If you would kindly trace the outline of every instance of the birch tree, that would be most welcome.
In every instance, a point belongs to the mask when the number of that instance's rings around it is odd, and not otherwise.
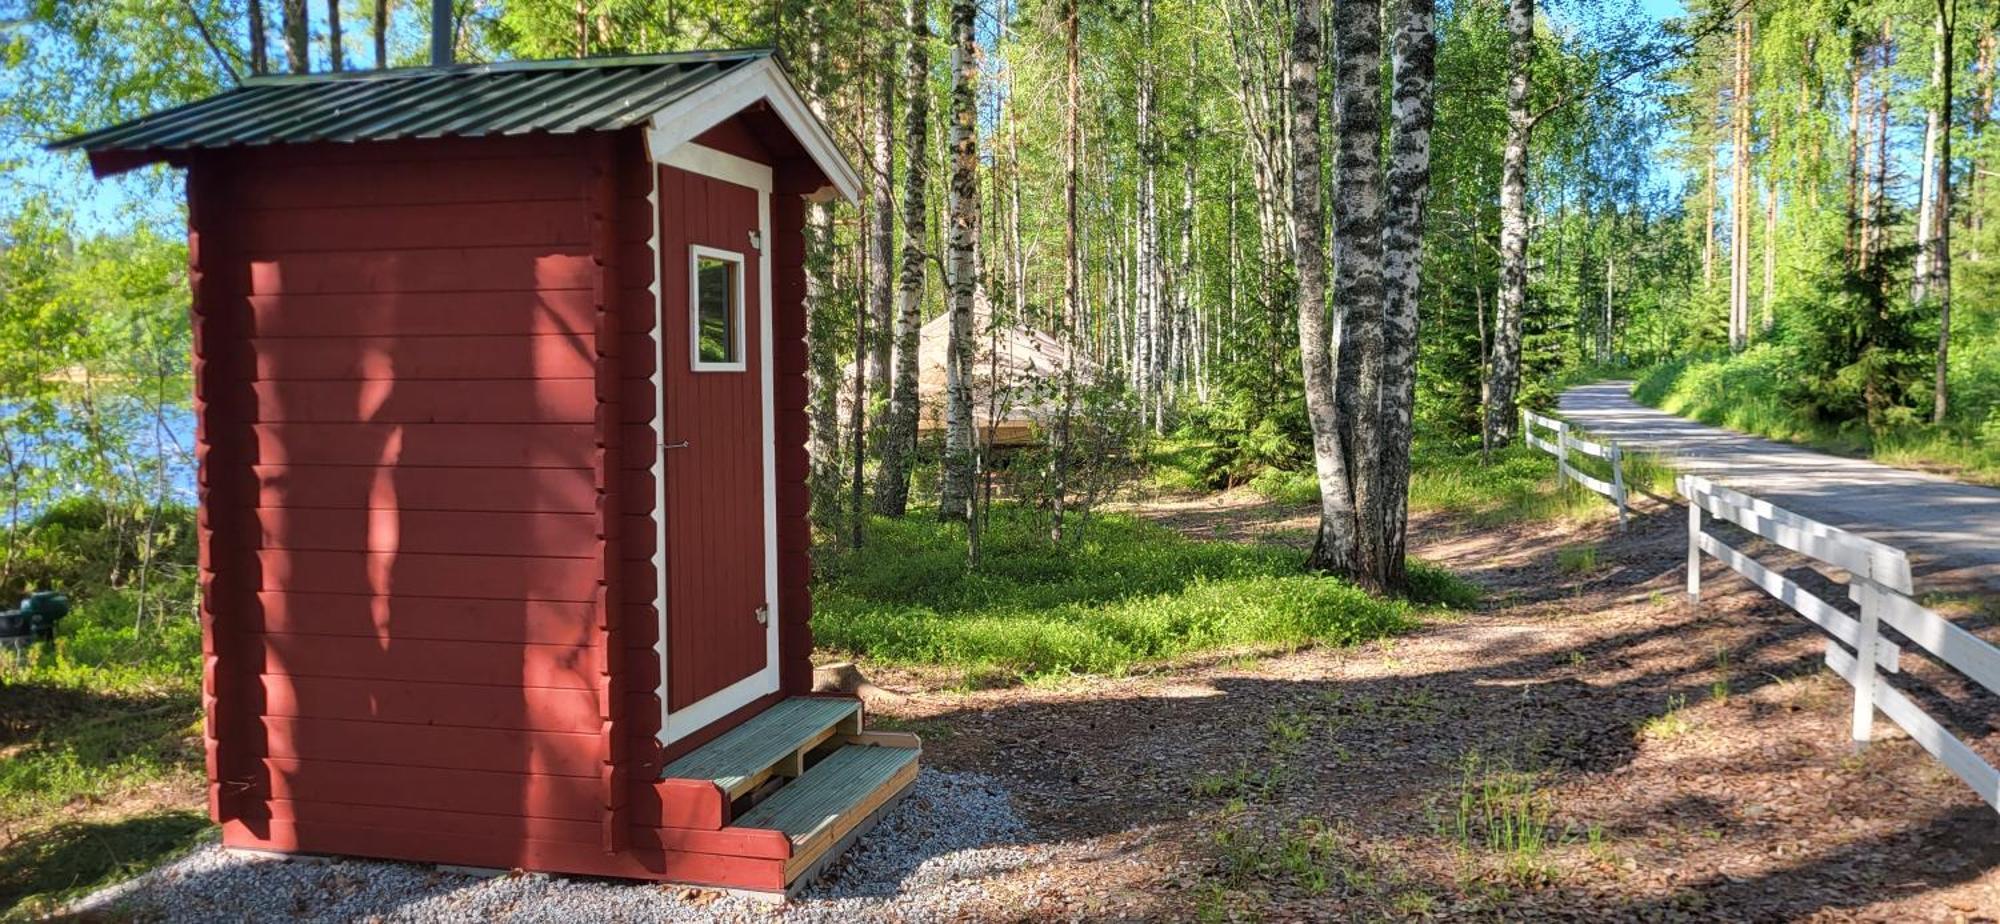
[[[1434,0],[1401,0],[1396,20],[1391,67],[1392,91],[1389,153],[1382,239],[1384,344],[1381,457],[1375,524],[1384,539],[1373,566],[1379,569],[1380,586],[1400,589],[1406,582],[1405,565],[1408,494],[1414,416],[1422,250],[1430,175],[1431,136],[1434,114],[1436,35]],[[1609,265],[1607,261],[1607,313],[1609,309]]]
[[[894,310],[893,279],[895,274],[894,125],[896,98],[896,69],[889,63],[895,60],[896,41],[886,37],[881,44],[881,63],[876,79],[876,102],[872,126],[869,187],[870,200],[869,285],[870,326],[875,333],[867,342],[867,377],[872,386],[871,397],[887,395],[891,345],[889,331]]]
[[[1747,345],[1750,311],[1749,307],[1750,217],[1752,205],[1751,172],[1751,127],[1753,111],[1752,50],[1753,12],[1747,9],[1738,13],[1734,61],[1732,101],[1732,131],[1729,343],[1732,349],[1741,350]]]
[[[978,282],[974,250],[979,226],[979,184],[977,172],[976,107],[978,52],[974,31],[977,8],[976,0],[953,0],[951,7],[952,48],[950,62],[952,77],[950,121],[951,178],[948,200],[947,284],[949,295],[950,329],[946,362],[946,435],[940,474],[940,516],[970,521],[975,485],[975,453],[971,395],[973,305]],[[977,528],[968,530],[969,536],[977,537]]]
[[[1297,268],[1297,324],[1306,404],[1313,437],[1314,466],[1320,490],[1320,516],[1315,542],[1307,567],[1341,575],[1353,571],[1357,546],[1354,498],[1335,391],[1337,378],[1331,359],[1336,352],[1330,339],[1339,333],[1328,330],[1324,210],[1321,193],[1319,100],[1322,14],[1320,0],[1298,0],[1295,6],[1288,80],[1290,98],[1291,200]]]
[[[929,166],[928,146],[929,100],[929,30],[925,0],[905,0],[905,27],[908,31],[903,70],[905,105],[904,125],[906,160],[902,216],[904,235],[901,256],[893,354],[894,375],[874,494],[876,513],[900,518],[907,510],[911,456],[914,452],[919,411],[917,354],[922,323],[921,311],[925,280],[926,200]]]
[[[1529,109],[1529,91],[1534,52],[1534,0],[1507,0],[1505,20],[1508,34],[1509,62],[1506,96],[1507,130],[1503,148],[1500,190],[1500,265],[1489,381],[1489,396],[1484,417],[1485,442],[1494,447],[1504,446],[1513,439],[1517,414],[1516,403],[1521,369],[1522,315],[1526,301],[1528,228],[1526,194],[1528,152],[1534,121]]]
[[[1058,317],[1059,335],[1065,349],[1061,390],[1061,405],[1052,437],[1051,541],[1060,544],[1063,540],[1071,456],[1071,426],[1076,403],[1078,348],[1076,333],[1082,317],[1082,269],[1079,242],[1079,208],[1078,204],[1081,136],[1080,54],[1078,0],[1064,0],[1062,11],[1065,46],[1063,151],[1064,155],[1064,275],[1063,304]]]

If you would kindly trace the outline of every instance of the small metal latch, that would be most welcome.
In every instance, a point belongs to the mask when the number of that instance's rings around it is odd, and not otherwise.
[[[686,439],[678,442],[669,444],[662,444],[661,449],[666,450],[679,449],[688,448],[690,444]]]
[[[758,607],[755,611],[755,618],[760,625],[768,625],[769,619],[769,610],[768,605]]]

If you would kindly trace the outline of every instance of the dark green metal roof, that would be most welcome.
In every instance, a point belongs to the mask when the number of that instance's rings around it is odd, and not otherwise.
[[[650,115],[743,65],[769,57],[769,50],[754,50],[396,69],[321,75],[257,77],[216,96],[50,144],[49,149],[106,152],[165,152],[191,149],[320,141],[358,141],[615,130],[643,123]]]

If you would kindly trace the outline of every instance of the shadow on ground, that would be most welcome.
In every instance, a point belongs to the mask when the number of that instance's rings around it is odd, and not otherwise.
[[[1130,918],[1283,913],[1336,918],[1389,914],[1655,920],[1690,914],[1729,920],[1772,920],[1845,913],[1975,883],[2000,866],[2000,818],[1884,719],[1882,740],[1857,757],[1846,744],[1847,690],[1824,671],[1818,630],[1709,563],[1702,606],[1684,605],[1685,521],[1677,509],[1655,509],[1619,536],[1609,524],[1563,540],[1597,545],[1604,557],[1589,573],[1566,574],[1553,562],[1559,544],[1504,535],[1470,576],[1501,591],[1492,611],[1351,651],[1316,651],[1249,664],[1219,663],[1156,677],[1087,683],[1074,692],[991,691],[912,718],[934,766],[986,770],[1004,778],[1041,841],[1092,845],[1083,855],[1039,870],[1053,893],[1112,895],[1092,915]],[[1998,742],[1991,699],[1933,705],[1987,752]],[[1845,588],[1793,561],[1787,573],[1843,606]]]
[[[67,822],[16,839],[0,852],[0,919],[24,916],[31,918],[53,911],[55,902],[76,890],[110,879],[126,877],[150,868],[196,844],[211,829],[207,817],[196,811],[167,811],[108,822]]]

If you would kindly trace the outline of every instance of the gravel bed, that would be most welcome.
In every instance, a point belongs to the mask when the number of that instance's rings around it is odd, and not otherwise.
[[[1024,842],[1025,829],[1001,786],[989,776],[924,769],[908,796],[852,849],[817,885],[785,905],[674,886],[536,874],[479,877],[442,871],[434,866],[370,860],[299,861],[226,852],[218,846],[205,846],[172,863],[82,899],[68,910],[164,922],[262,921],[519,922],[756,920],[761,921],[949,920],[961,917],[983,892],[983,880],[1026,866],[1039,851]]]

